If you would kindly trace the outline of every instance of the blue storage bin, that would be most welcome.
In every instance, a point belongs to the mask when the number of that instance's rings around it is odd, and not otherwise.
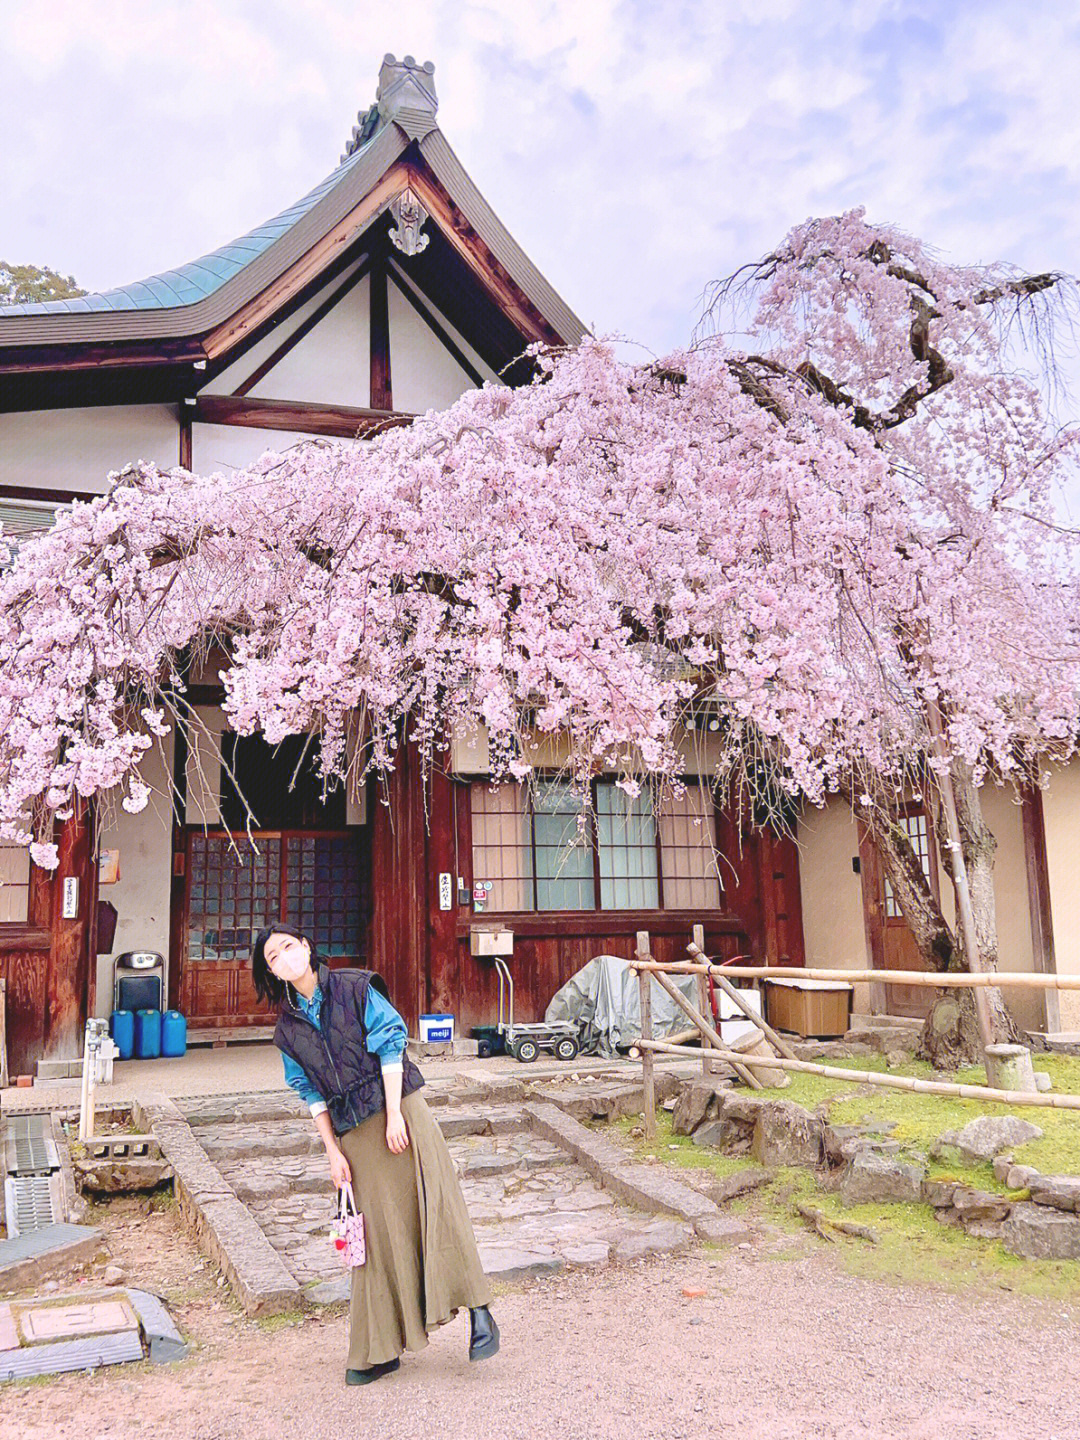
[[[170,1010],[165,1012],[162,1018],[161,1055],[167,1057],[180,1057],[186,1053],[186,1019],[180,1011]]]
[[[143,1059],[159,1058],[161,1054],[162,1024],[161,1012],[157,1010],[140,1010],[135,1013],[134,1033],[136,1058]]]
[[[130,1060],[134,1052],[134,1027],[135,1021],[134,1012],[127,1010],[113,1010],[110,1019],[110,1034],[117,1048],[119,1060]]]

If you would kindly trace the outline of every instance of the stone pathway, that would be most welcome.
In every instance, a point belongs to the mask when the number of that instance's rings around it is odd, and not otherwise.
[[[534,1134],[521,1103],[482,1103],[465,1087],[429,1085],[426,1091],[458,1170],[485,1269],[493,1279],[510,1281],[576,1267],[596,1268],[684,1248],[695,1238],[691,1225],[618,1203],[561,1146]],[[328,1303],[345,1298],[349,1282],[327,1236],[334,1212],[324,1151],[304,1106],[281,1094],[208,1098],[177,1102],[199,1142],[313,1303]]]

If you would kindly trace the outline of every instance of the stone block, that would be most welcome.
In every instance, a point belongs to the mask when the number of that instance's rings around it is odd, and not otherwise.
[[[952,1203],[965,1228],[972,1222],[1000,1222],[1007,1218],[1011,1209],[1011,1202],[1004,1197],[965,1186],[958,1186],[954,1189]]]
[[[774,1102],[767,1101],[748,1094],[730,1091],[723,1094],[719,1099],[719,1107],[722,1117],[751,1125],[755,1124],[759,1113],[763,1106]]]
[[[690,1226],[673,1222],[657,1222],[647,1228],[622,1236],[615,1244],[615,1259],[621,1263],[630,1263],[655,1254],[668,1254],[684,1248],[692,1242],[694,1233]]]
[[[556,1273],[564,1268],[565,1262],[562,1256],[548,1250],[530,1250],[508,1246],[480,1245],[478,1249],[484,1273],[493,1280],[511,1282]]]
[[[693,1131],[692,1142],[695,1146],[713,1148],[724,1150],[749,1139],[747,1126],[725,1118],[716,1120],[706,1120]]]
[[[96,1194],[115,1194],[147,1192],[172,1181],[174,1172],[166,1159],[145,1157],[125,1159],[111,1157],[106,1159],[76,1158],[72,1161],[77,1188]]]
[[[708,1185],[706,1192],[709,1198],[721,1206],[770,1182],[775,1178],[775,1172],[755,1167],[751,1167],[720,1179]]]
[[[943,1209],[950,1208],[953,1203],[953,1194],[959,1187],[956,1182],[940,1180],[924,1179],[921,1185],[921,1197],[923,1202],[935,1209]]]
[[[1067,1212],[1076,1211],[1080,1206],[1080,1178],[1068,1176],[1050,1176],[1038,1175],[1028,1182],[1031,1202]]]
[[[95,1260],[105,1248],[104,1234],[99,1228],[70,1224],[56,1224],[0,1241],[0,1289],[16,1289],[45,1279],[52,1271],[83,1261]]]
[[[1004,1182],[1009,1189],[1022,1189],[1027,1188],[1035,1181],[1041,1178],[1040,1173],[1032,1167],[1021,1165],[1010,1165],[1007,1171]]]
[[[1009,1252],[1024,1258],[1066,1260],[1080,1258],[1080,1218],[1029,1201],[1014,1203],[1010,1217],[1003,1223],[1001,1241]]]
[[[338,1278],[320,1281],[306,1287],[303,1293],[304,1299],[314,1305],[325,1306],[349,1302],[351,1290],[351,1279],[348,1272],[344,1272]]]
[[[460,1136],[481,1135],[488,1133],[488,1124],[486,1116],[479,1110],[450,1109],[439,1112],[435,1118],[445,1139],[455,1138]]]
[[[823,1148],[826,1159],[830,1164],[838,1165],[851,1158],[859,1148],[868,1148],[870,1144],[884,1145],[891,1131],[895,1129],[895,1122],[871,1122],[861,1124],[839,1125],[825,1124],[823,1130]],[[866,1145],[852,1145],[856,1141],[866,1141]],[[888,1142],[892,1146],[897,1142]]]
[[[695,1223],[694,1230],[699,1239],[713,1244],[722,1245],[741,1243],[747,1240],[751,1234],[750,1227],[733,1217],[724,1215],[717,1217],[701,1219]]]
[[[561,1252],[566,1264],[576,1268],[594,1269],[607,1267],[610,1263],[612,1247],[610,1241],[588,1241],[563,1247]]]
[[[822,1161],[822,1123],[802,1107],[784,1099],[765,1103],[758,1112],[754,1130],[751,1153],[762,1166],[771,1167],[788,1165],[814,1167]]]
[[[1028,1120],[1012,1115],[999,1116],[981,1116],[962,1127],[947,1143],[954,1143],[965,1156],[981,1160],[989,1160],[1000,1152],[1042,1137],[1042,1129]]]
[[[920,1201],[922,1183],[925,1178],[924,1167],[863,1150],[854,1157],[843,1178],[841,1185],[841,1194],[845,1204],[915,1202]]]
[[[674,1134],[685,1135],[692,1134],[710,1114],[710,1108],[715,1115],[717,1104],[717,1094],[714,1086],[703,1082],[695,1081],[684,1086],[677,1099],[672,1114],[672,1126]]]

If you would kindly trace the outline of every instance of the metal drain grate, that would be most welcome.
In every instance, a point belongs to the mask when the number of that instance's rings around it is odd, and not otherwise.
[[[6,1225],[9,1237],[18,1236],[56,1224],[61,1218],[54,1213],[52,1187],[48,1176],[22,1176],[16,1175],[7,1177],[5,1188]]]
[[[9,1173],[24,1175],[46,1175],[59,1168],[59,1158],[56,1145],[47,1131],[47,1116],[16,1116],[8,1121],[5,1130],[6,1167]]]

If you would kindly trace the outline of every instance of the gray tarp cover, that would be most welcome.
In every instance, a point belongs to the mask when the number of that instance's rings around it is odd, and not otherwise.
[[[556,992],[546,1010],[545,1023],[570,1022],[580,1024],[582,1052],[612,1056],[618,1047],[627,1047],[641,1036],[638,974],[623,958],[601,954],[589,962]],[[653,978],[651,988],[653,1033],[656,1039],[688,1028],[691,1022]],[[687,999],[697,1005],[697,976],[668,976]]]

